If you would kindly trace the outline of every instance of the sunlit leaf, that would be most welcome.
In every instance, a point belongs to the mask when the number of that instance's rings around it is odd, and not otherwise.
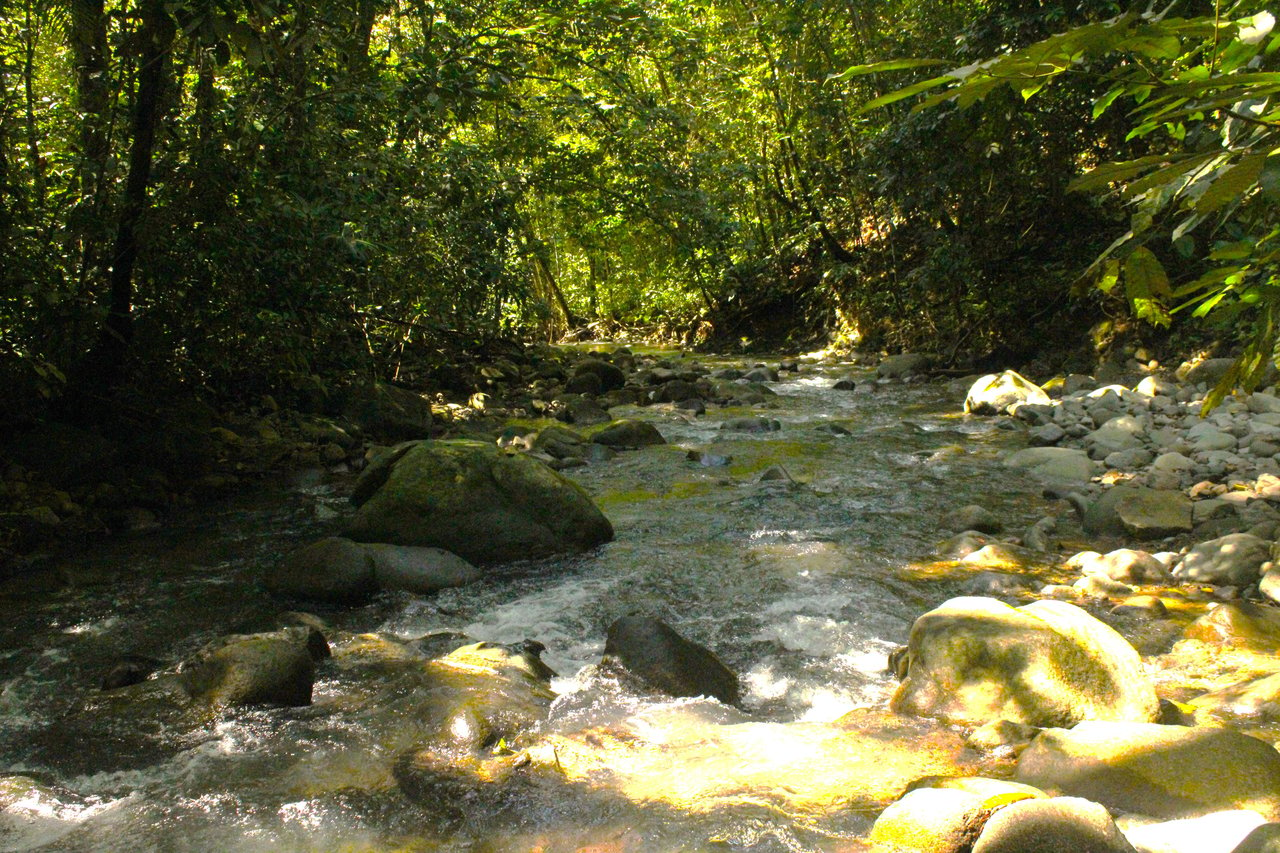
[[[947,64],[945,60],[927,59],[897,59],[851,66],[843,71],[826,77],[826,82],[842,82],[853,78],[881,72],[903,70]]]
[[[1197,201],[1195,211],[1202,215],[1211,213],[1230,203],[1237,201],[1244,193],[1256,184],[1265,164],[1266,154],[1255,154],[1244,157],[1219,175]]]

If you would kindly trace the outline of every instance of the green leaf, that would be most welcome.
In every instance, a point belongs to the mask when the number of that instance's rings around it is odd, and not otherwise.
[[[1092,118],[1096,120],[1113,104],[1115,100],[1125,93],[1127,86],[1117,86],[1095,100],[1092,109]]]
[[[1252,154],[1244,157],[1221,173],[1196,201],[1195,213],[1203,215],[1210,213],[1238,200],[1251,188],[1256,184],[1265,164],[1266,154]]]
[[[864,104],[854,115],[860,115],[907,98],[936,87],[950,82],[954,82],[954,78],[945,75],[923,81],[876,98]]]
[[[1109,294],[1114,288],[1119,281],[1120,267],[1120,262],[1116,259],[1107,259],[1104,264],[1098,282],[1098,289],[1105,294]]]
[[[1142,173],[1153,167],[1167,163],[1172,158],[1165,154],[1155,154],[1132,160],[1102,164],[1068,184],[1068,191],[1077,192],[1095,190],[1117,182],[1123,182]]]
[[[841,82],[858,77],[876,73],[942,65],[947,64],[945,60],[929,59],[898,59],[851,66],[843,71],[826,77],[826,82]]]

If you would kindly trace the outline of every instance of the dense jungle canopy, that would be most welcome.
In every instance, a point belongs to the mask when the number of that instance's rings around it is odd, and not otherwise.
[[[1188,294],[1228,328],[1261,330],[1253,348],[1260,364],[1273,341],[1269,247],[1274,211],[1274,40],[1262,3],[1173,2],[1172,6],[1033,0],[536,0],[0,0],[0,369],[13,404],[108,394],[120,386],[206,389],[228,398],[298,387],[309,376],[357,372],[386,379],[421,380],[454,348],[505,335],[553,337],[571,328],[645,325],[698,344],[800,343],[841,335],[875,348],[926,348],[953,357],[1023,357],[1131,309],[1162,325]],[[1071,287],[1128,227],[1132,234],[1096,265],[1104,289]],[[1072,181],[1091,174],[1100,193],[1070,192]],[[923,110],[905,93],[933,92]],[[940,66],[891,62],[925,56]]]

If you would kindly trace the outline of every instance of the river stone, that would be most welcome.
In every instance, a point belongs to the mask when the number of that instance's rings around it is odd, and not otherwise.
[[[840,816],[879,811],[901,796],[905,780],[942,775],[971,775],[973,757],[955,732],[870,709],[855,711],[833,723],[797,722],[724,722],[718,716],[708,720],[706,706],[696,703],[643,712],[611,725],[547,735],[527,751],[532,768],[559,784],[566,783],[604,797],[606,802],[631,801],[690,815],[715,814],[726,808],[766,809],[765,813]]]
[[[416,392],[385,383],[377,382],[358,384],[346,390],[342,408],[344,416],[361,427],[365,432],[395,440],[409,440],[423,438],[429,434],[432,423],[431,402]]]
[[[417,594],[425,594],[474,582],[481,577],[481,572],[473,565],[455,554],[439,548],[406,546],[375,543],[363,546],[371,554],[376,584],[380,589],[405,591]]]
[[[1208,814],[1201,817],[1169,821],[1123,829],[1125,835],[1139,853],[1232,853],[1250,832],[1266,822],[1261,816],[1249,810],[1228,810]]]
[[[654,425],[647,422],[623,419],[614,422],[590,436],[593,442],[617,449],[632,448],[665,444],[665,439]]]
[[[1136,853],[1117,827],[1105,807],[1089,800],[1072,797],[1055,797],[1047,799],[1025,799],[1001,808],[987,821],[980,836],[972,849],[972,853]]]
[[[1272,823],[1262,824],[1250,832],[1231,853],[1280,853],[1280,823]]]
[[[1183,818],[1226,809],[1252,809],[1272,821],[1280,815],[1280,753],[1267,743],[1229,729],[1106,721],[1085,721],[1070,729],[1046,729],[1020,756],[1014,777],[1017,781],[1094,800],[1113,809],[1164,818]]]
[[[505,455],[486,443],[471,441],[430,441],[413,444],[394,461],[384,483],[363,502],[348,527],[347,534],[358,541],[443,548],[477,564],[546,557],[553,554],[588,550],[612,539],[612,526],[579,486],[531,458]]]
[[[1204,382],[1212,386],[1222,379],[1236,362],[1234,358],[1210,358],[1194,362],[1186,362],[1179,366],[1175,372],[1175,376],[1181,381],[1193,384]]]
[[[1185,631],[1186,638],[1212,643],[1252,649],[1256,651],[1273,652],[1280,649],[1280,609],[1241,601],[1220,604],[1195,620]]]
[[[781,423],[777,419],[755,418],[732,418],[721,423],[720,429],[727,431],[735,431],[756,433],[777,431],[781,429]]]
[[[964,412],[981,415],[1008,414],[1013,408],[1023,404],[1052,405],[1052,400],[1039,386],[1012,370],[1007,370],[999,374],[991,374],[981,377],[972,385],[967,394],[964,405]]]
[[[873,825],[870,835],[872,843],[887,845],[898,851],[919,851],[923,853],[968,853],[990,813],[983,805],[983,798],[977,794],[955,789],[919,788],[909,792],[882,812]]]
[[[265,578],[266,587],[273,593],[339,603],[362,603],[377,591],[378,585],[375,576],[372,556],[364,546],[347,539],[336,537],[327,537],[293,552],[284,557]]]
[[[1197,544],[1183,558],[1173,570],[1174,577],[1182,581],[1223,585],[1245,586],[1257,582],[1261,575],[1261,565],[1270,559],[1270,543],[1248,533],[1235,533]]]
[[[1147,397],[1153,397],[1160,396],[1172,398],[1176,395],[1178,388],[1176,384],[1168,380],[1155,376],[1146,376],[1134,387],[1134,392]]]
[[[898,713],[940,718],[949,722],[979,724],[998,719],[1041,726],[1070,724],[1083,719],[1151,721],[1158,717],[1160,707],[1151,682],[1143,672],[1138,652],[1114,630],[1074,605],[1057,601],[1039,601],[1017,608],[990,598],[966,597],[953,599],[917,619],[910,632],[907,672],[890,705]]]
[[[1263,722],[1273,722],[1280,719],[1280,672],[1272,675],[1250,679],[1215,690],[1193,698],[1186,703],[1196,710],[1196,720],[1201,721],[1204,717],[1222,719],[1244,719]]]
[[[958,532],[969,530],[992,534],[999,533],[1004,526],[987,508],[974,504],[970,504],[950,512],[943,518],[943,524],[947,527]]]
[[[650,687],[674,697],[711,696],[728,705],[735,705],[740,699],[739,679],[710,650],[683,637],[661,620],[637,615],[621,617],[609,626],[602,664],[606,666],[619,666]]]
[[[329,656],[329,649],[323,635],[313,629],[299,627],[261,634],[233,635],[218,640],[181,665],[179,676],[182,686],[195,702],[216,706],[282,705],[301,706],[310,704],[316,661]]]
[[[588,371],[573,374],[566,382],[562,391],[567,394],[574,394],[597,395],[602,393],[603,387],[600,376],[596,373]]]
[[[1042,481],[1049,483],[1072,484],[1087,483],[1093,475],[1094,467],[1085,451],[1073,448],[1051,447],[1030,447],[1016,452],[1004,459],[1003,466],[1025,470]]]
[[[1192,527],[1191,500],[1181,492],[1152,489],[1138,486],[1118,485],[1109,489],[1091,503],[1084,511],[1082,525],[1086,533],[1093,535],[1128,535],[1141,540],[1158,539],[1190,531]]]
[[[922,373],[928,370],[932,363],[932,357],[928,355],[919,353],[904,353],[884,358],[877,367],[876,374],[877,378],[890,379],[900,379],[908,376]]]
[[[589,372],[599,378],[599,394],[620,388],[625,384],[626,378],[624,372],[617,366],[601,359],[583,359],[574,368],[572,378]]]
[[[1120,583],[1158,583],[1167,579],[1167,572],[1164,565],[1149,552],[1131,549],[1117,549],[1102,555],[1095,552],[1085,552],[1076,555],[1069,560],[1067,565],[1077,567],[1084,575],[1104,577]]]

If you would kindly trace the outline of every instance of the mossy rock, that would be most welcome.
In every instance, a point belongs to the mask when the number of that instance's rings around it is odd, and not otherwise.
[[[579,486],[531,458],[505,455],[490,445],[473,441],[425,441],[400,447],[372,467],[357,485],[354,497],[363,499],[346,535],[357,541],[444,548],[478,565],[586,551],[612,539],[613,527]]]

